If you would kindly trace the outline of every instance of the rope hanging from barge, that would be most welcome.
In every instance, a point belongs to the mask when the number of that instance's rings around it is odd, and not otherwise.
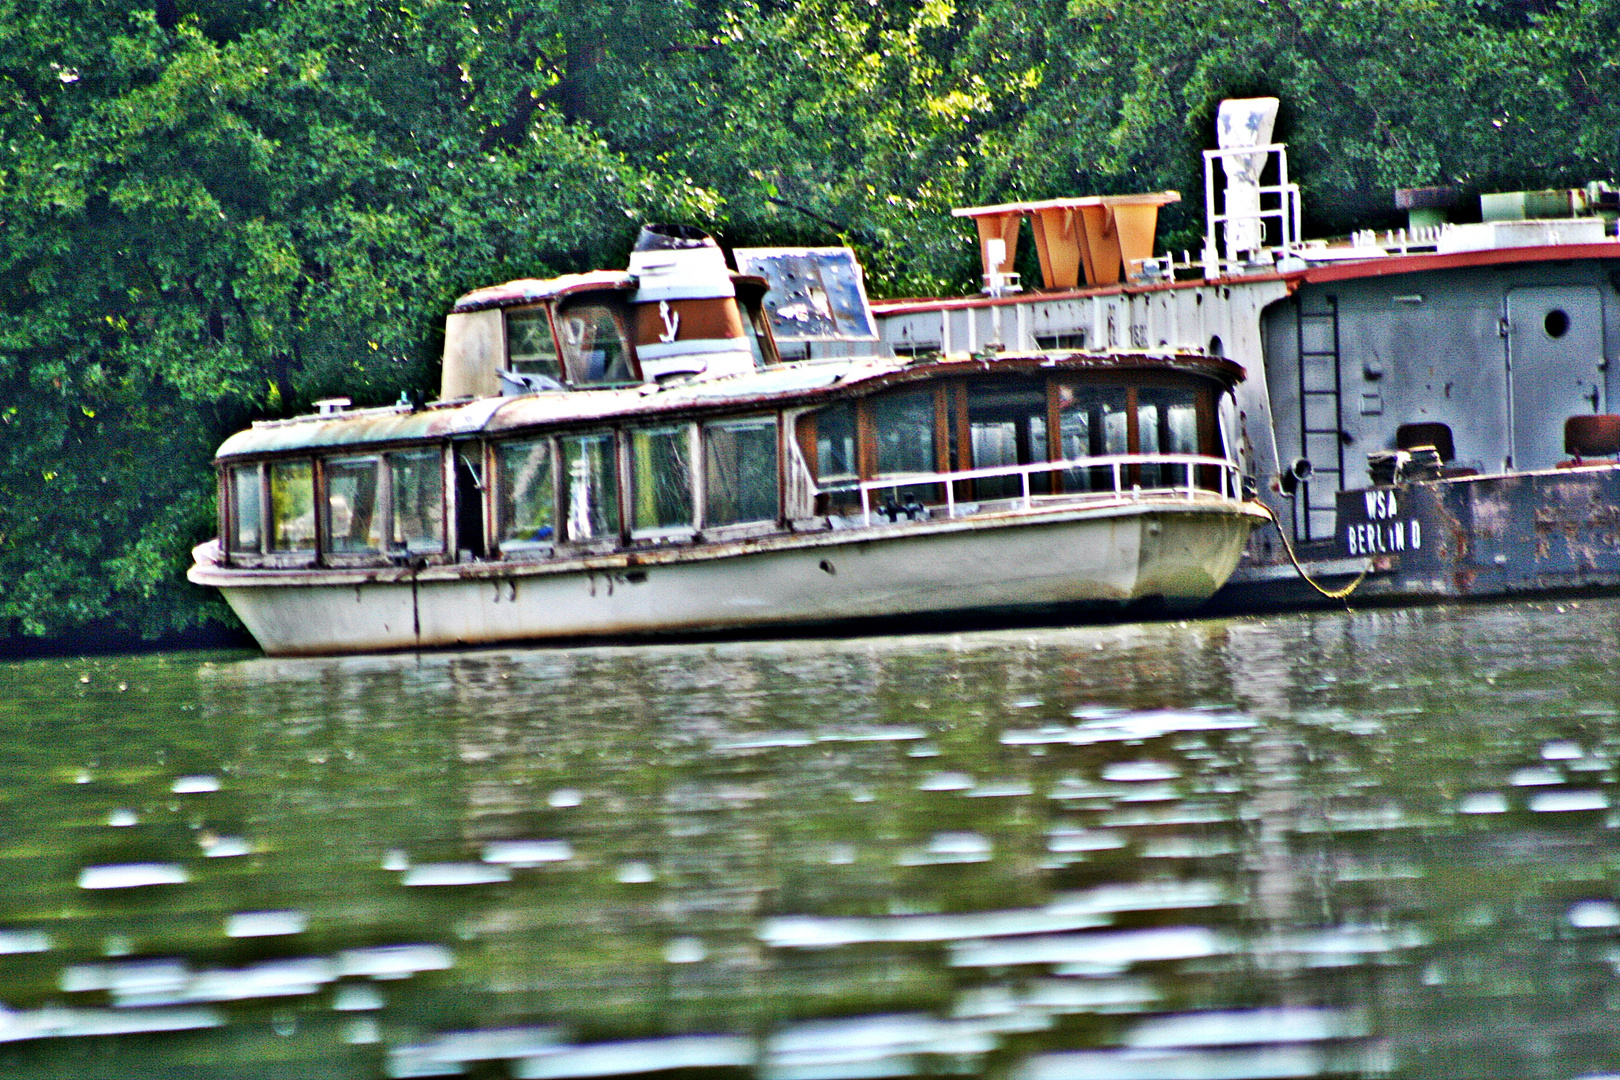
[[[1326,589],[1308,574],[1298,559],[1287,533],[1275,511],[1262,500],[1257,500],[1266,513],[1282,541],[1286,553],[1299,576],[1317,592],[1328,599],[1341,600],[1348,598],[1366,577],[1371,568],[1370,561],[1348,585],[1340,589],[1332,590]]]

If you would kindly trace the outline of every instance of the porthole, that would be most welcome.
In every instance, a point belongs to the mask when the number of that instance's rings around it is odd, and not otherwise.
[[[1555,339],[1560,338],[1566,334],[1570,325],[1569,317],[1564,310],[1555,308],[1547,313],[1544,320],[1544,329],[1548,336]]]

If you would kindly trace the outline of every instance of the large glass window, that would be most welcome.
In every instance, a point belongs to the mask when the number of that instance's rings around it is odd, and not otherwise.
[[[558,334],[569,381],[576,384],[634,382],[635,378],[629,362],[629,353],[620,323],[611,307],[598,303],[580,303],[559,312]]]
[[[666,531],[690,530],[693,524],[691,429],[683,426],[633,431],[629,433],[633,501],[632,530],[639,534],[654,534]]]
[[[388,456],[392,487],[393,518],[390,547],[414,553],[442,552],[445,546],[444,477],[442,451],[432,450],[396,452]]]
[[[892,394],[871,399],[869,404],[871,421],[876,445],[876,474],[882,476],[935,471],[935,401],[931,391]]]
[[[771,417],[706,425],[704,429],[705,465],[705,523],[710,527],[737,523],[773,521],[778,517],[778,450],[776,421]]]
[[[555,540],[555,521],[556,509],[550,439],[501,443],[495,450],[499,505],[497,526],[501,549],[508,550],[551,545]]]
[[[381,502],[379,488],[381,473],[379,460],[375,457],[327,459],[324,466],[326,498],[325,539],[327,550],[337,553],[379,552],[382,545]]]
[[[1173,388],[1154,387],[1138,389],[1138,428],[1141,453],[1198,454],[1199,448],[1196,391],[1190,388]],[[1141,482],[1145,486],[1160,486],[1186,483],[1185,467],[1144,465]]]
[[[1128,395],[1124,387],[1060,385],[1058,389],[1060,447],[1062,456],[1066,459],[1125,454],[1129,452]],[[1065,470],[1063,478],[1066,491],[1111,490],[1114,486],[1111,468]]]
[[[228,497],[230,501],[229,530],[226,540],[229,551],[258,553],[261,549],[262,524],[261,487],[261,472],[258,464],[230,468],[228,472]]]
[[[992,468],[1030,464],[1047,460],[1047,398],[1045,382],[1001,380],[996,382],[970,383],[966,389],[972,468]],[[975,490],[979,498],[1010,498],[1022,495],[1023,481],[1017,474],[1000,477],[982,478],[975,482]],[[1049,474],[1034,474],[1031,478],[1031,491],[1044,494],[1051,489]]]
[[[936,472],[935,411],[935,394],[930,390],[890,394],[868,400],[869,415],[875,448],[875,476],[879,477]],[[936,485],[916,485],[874,492],[874,506],[892,502],[894,506],[931,501],[937,497],[940,490]]]
[[[561,455],[564,511],[568,539],[578,541],[617,538],[620,528],[617,467],[614,435],[610,432],[562,437],[559,441]]]
[[[543,308],[525,309],[506,312],[506,328],[509,366],[512,371],[527,374],[535,374],[562,380],[555,342],[547,313]]]
[[[268,466],[271,518],[269,550],[277,552],[293,552],[314,551],[316,546],[315,507],[312,464],[309,460],[273,462]]]

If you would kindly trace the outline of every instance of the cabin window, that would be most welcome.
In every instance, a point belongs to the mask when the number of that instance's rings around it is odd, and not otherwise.
[[[379,487],[381,472],[379,459],[375,457],[329,458],[324,464],[326,501],[325,534],[326,549],[335,553],[353,553],[376,552],[382,548],[382,508]]]
[[[1128,393],[1124,387],[1059,385],[1058,390],[1059,432],[1060,454],[1066,459],[1125,454],[1129,452]],[[1068,491],[1112,490],[1114,486],[1112,470],[1107,468],[1065,470],[1063,477],[1064,488]]]
[[[869,406],[876,450],[875,475],[888,475],[935,472],[935,403],[932,391],[894,394],[872,399]]]
[[[556,346],[547,312],[543,307],[509,311],[505,314],[509,369],[514,372],[544,376],[561,381],[562,376]]]
[[[565,309],[559,315],[558,335],[569,383],[578,384],[607,383],[627,383],[637,381],[629,359],[629,349],[619,317],[613,308],[601,303],[579,303]]]
[[[618,474],[614,435],[610,432],[563,437],[559,440],[562,469],[563,497],[567,539],[577,541],[617,538],[620,531],[618,491]]]
[[[871,399],[867,404],[874,449],[874,476],[887,477],[936,472],[936,397],[932,391],[914,391],[887,395]],[[896,503],[930,501],[935,497],[936,488],[931,484],[892,489],[876,496],[880,502],[893,498]]]
[[[445,544],[444,531],[445,519],[443,454],[439,449],[397,452],[388,455],[392,492],[392,519],[390,547],[413,553],[443,552]]]
[[[858,475],[858,465],[855,408],[852,401],[826,407],[814,414],[816,457],[816,474],[819,483],[856,480]]]
[[[713,526],[777,520],[779,510],[777,427],[773,416],[748,420],[711,424],[704,427],[705,469],[705,526]]]
[[[268,468],[271,512],[269,550],[276,552],[295,552],[314,551],[316,546],[315,509],[312,462],[306,460],[273,462]]]
[[[763,333],[760,322],[762,315],[757,306],[749,306],[742,313],[741,323],[753,357],[756,369],[763,369],[770,362],[761,340]]]
[[[859,476],[860,459],[856,403],[842,402],[800,416],[796,425],[798,443],[812,480],[822,493],[815,503],[815,513],[846,514],[861,504],[858,495],[852,489]]]
[[[1191,388],[1144,387],[1138,390],[1137,419],[1139,454],[1195,454],[1199,452],[1197,393]],[[1141,469],[1141,485],[1152,487],[1185,483],[1185,467],[1144,465]]]
[[[555,539],[555,493],[550,439],[501,443],[495,450],[498,498],[497,525],[500,547],[504,550],[517,550],[539,546],[550,547]]]
[[[230,501],[227,541],[227,549],[232,552],[255,553],[261,551],[262,519],[261,488],[262,482],[261,467],[257,464],[230,468],[228,472],[228,497]]]
[[[1003,380],[996,383],[976,383],[967,385],[967,406],[972,467],[978,469],[1026,465],[1047,460],[1047,398],[1045,382]],[[1022,496],[1023,482],[1018,475],[981,478],[974,483],[978,498],[1009,498]],[[1050,480],[1047,474],[1038,473],[1031,476],[1031,492],[1042,494],[1050,492]]]
[[[632,487],[632,532],[637,535],[657,535],[673,531],[689,531],[693,526],[691,435],[689,427],[683,426],[631,431],[629,435]]]

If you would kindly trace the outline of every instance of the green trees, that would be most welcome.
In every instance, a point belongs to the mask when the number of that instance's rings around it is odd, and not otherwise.
[[[973,38],[957,64],[999,89],[1000,115],[990,120],[980,139],[988,158],[984,173],[1000,191],[1020,189],[1033,195],[1172,187],[1190,195],[1202,189],[1197,149],[1210,144],[1214,109],[1225,96],[1273,95],[1283,99],[1277,137],[1290,144],[1292,165],[1318,230],[1344,230],[1391,211],[1391,188],[1446,183],[1477,191],[1565,185],[1614,176],[1620,160],[1615,123],[1617,66],[1599,44],[1613,39],[1620,8],[1609,0],[1591,3],[1520,0],[1070,0],[1054,3],[984,0]],[[1196,196],[1173,210],[1167,223],[1173,246],[1191,245],[1202,211]]]
[[[284,415],[332,393],[375,404],[432,388],[441,314],[458,292],[496,280],[617,264],[642,219],[695,221],[734,243],[852,243],[880,296],[971,289],[977,261],[949,207],[1018,198],[1176,187],[1189,195],[1166,222],[1171,244],[1188,247],[1199,222],[1199,155],[1221,97],[1268,93],[1284,99],[1280,128],[1321,228],[1343,228],[1390,209],[1389,187],[1443,182],[1484,189],[1583,182],[1620,173],[1620,81],[1611,48],[1620,19],[1617,0],[758,0],[716,5],[690,0],[287,0],[157,0],[137,11],[102,0],[0,1],[0,640],[93,627],[153,635],[222,611],[182,580],[188,549],[213,527],[209,456],[224,434],[255,416]]]
[[[351,0],[309,0],[300,4],[170,5],[132,13],[92,0],[0,5],[0,426],[0,633],[51,636],[93,623],[155,635],[219,610],[181,574],[190,545],[208,534],[212,500],[208,461],[222,434],[254,415],[284,413],[331,392],[375,402],[430,383],[434,328],[451,297],[478,282],[616,260],[643,215],[691,217],[706,210],[700,194],[613,154],[589,128],[537,103],[568,81],[567,44],[528,13],[435,2],[380,7]]]

